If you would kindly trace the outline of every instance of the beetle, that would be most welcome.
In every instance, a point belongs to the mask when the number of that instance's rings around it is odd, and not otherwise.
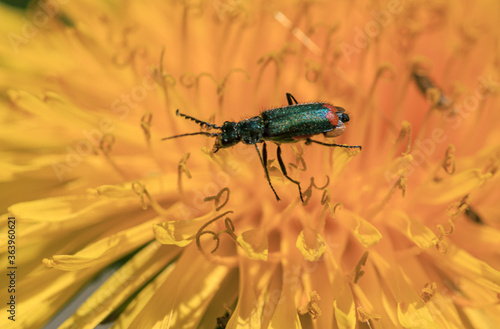
[[[271,182],[267,166],[267,152],[266,141],[274,142],[277,146],[277,159],[283,175],[291,182],[298,186],[300,198],[304,202],[300,183],[288,176],[285,165],[281,156],[281,143],[293,143],[304,140],[306,145],[313,143],[331,147],[355,148],[362,149],[359,145],[352,146],[332,143],[325,143],[311,139],[311,137],[322,133],[325,137],[336,137],[342,134],[346,129],[345,125],[350,119],[344,108],[321,102],[299,103],[290,93],[286,93],[288,106],[263,111],[260,115],[237,122],[231,121],[225,121],[221,126],[209,123],[181,113],[177,110],[175,114],[195,122],[203,128],[220,130],[215,133],[205,131],[183,134],[164,138],[161,140],[166,140],[180,137],[196,135],[203,135],[216,138],[213,149],[214,153],[223,148],[231,147],[241,142],[255,147],[262,165],[268,182],[277,200],[281,201]],[[263,143],[262,156],[258,146],[257,143]]]
[[[436,107],[441,110],[450,108],[451,102],[441,89],[437,87],[431,78],[425,74],[416,70],[412,71],[412,76],[418,88],[423,95],[426,96],[428,90],[433,89],[437,89],[439,92],[439,99],[437,102]]]

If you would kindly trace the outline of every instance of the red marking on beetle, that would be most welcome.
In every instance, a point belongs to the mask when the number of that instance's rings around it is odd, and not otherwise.
[[[321,104],[326,108],[329,109],[329,110],[326,115],[327,118],[332,125],[332,126],[336,127],[339,123],[339,118],[337,114],[335,113],[338,111],[336,107],[330,104],[324,103],[325,104]]]

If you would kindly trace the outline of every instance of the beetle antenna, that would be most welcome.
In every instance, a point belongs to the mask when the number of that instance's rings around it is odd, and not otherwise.
[[[181,116],[185,118],[193,121],[201,126],[201,127],[206,126],[211,128],[220,129],[221,129],[221,126],[220,126],[203,121],[195,118],[191,116],[186,115],[182,113],[181,114],[178,108],[176,111],[176,115],[179,116]]]
[[[195,133],[190,133],[178,135],[173,136],[160,139],[163,141],[163,140],[167,140],[180,137],[196,135],[205,135],[211,137],[216,137],[220,135],[219,133],[198,132],[197,132]]]

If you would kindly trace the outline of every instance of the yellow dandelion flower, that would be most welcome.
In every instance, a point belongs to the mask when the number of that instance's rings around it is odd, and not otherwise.
[[[2,222],[1,227],[2,278],[0,327],[17,328],[93,328],[110,321],[113,328],[492,328],[500,322],[500,247],[499,178],[500,148],[498,100],[499,72],[499,3],[489,0],[475,2],[415,1],[349,2],[216,0],[212,1],[80,1],[48,0],[35,2],[24,12],[0,5],[0,69]],[[283,164],[275,144],[268,141],[265,168],[254,146],[241,143],[213,152],[219,125],[260,115],[260,111],[287,106],[285,94],[290,92],[300,102],[327,102],[345,108],[351,119],[343,134],[333,139],[313,136],[319,142],[362,146],[362,150],[299,142],[281,144]],[[67,306],[78,292],[106,269],[115,271],[73,310]],[[163,138],[200,132],[206,136]],[[205,124],[176,115],[176,110]],[[270,182],[282,201],[276,201]]]

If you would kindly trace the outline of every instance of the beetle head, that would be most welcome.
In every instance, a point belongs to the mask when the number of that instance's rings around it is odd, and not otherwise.
[[[216,138],[213,150],[214,153],[218,151],[219,149],[224,148],[230,147],[240,142],[240,137],[236,129],[236,122],[225,121],[221,128],[220,127],[221,131]]]

